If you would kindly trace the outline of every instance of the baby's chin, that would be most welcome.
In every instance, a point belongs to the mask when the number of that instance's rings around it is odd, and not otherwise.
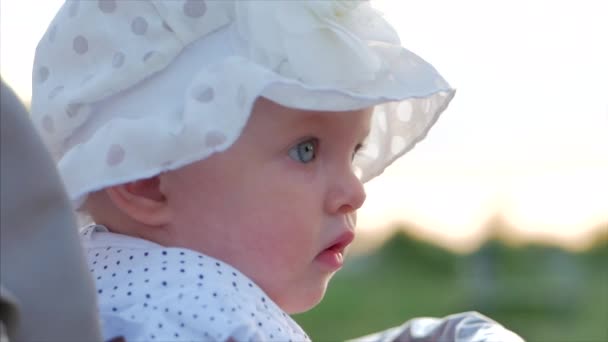
[[[328,283],[330,279],[328,279],[315,287],[312,287],[301,289],[295,291],[288,289],[287,293],[281,298],[276,299],[275,301],[283,311],[289,314],[294,314],[303,313],[312,309],[319,304],[326,294]]]
[[[320,303],[324,296],[324,292],[323,294],[314,299],[289,303],[285,305],[279,305],[283,311],[291,315],[293,314],[297,314],[306,312],[312,309]]]

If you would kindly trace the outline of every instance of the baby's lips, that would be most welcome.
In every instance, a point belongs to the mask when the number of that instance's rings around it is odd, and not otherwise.
[[[336,251],[340,253],[343,253],[344,249],[354,240],[355,234],[353,230],[351,229],[347,229],[335,239],[332,242],[326,249],[327,250],[328,249]]]

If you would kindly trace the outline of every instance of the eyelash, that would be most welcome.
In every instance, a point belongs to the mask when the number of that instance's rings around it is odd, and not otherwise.
[[[354,159],[358,153],[359,153],[363,150],[364,150],[366,146],[365,143],[360,143],[358,144],[357,144],[354,150],[352,155],[351,160],[355,160]]]

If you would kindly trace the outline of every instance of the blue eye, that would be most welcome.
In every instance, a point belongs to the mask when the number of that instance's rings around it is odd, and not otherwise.
[[[290,149],[288,153],[291,158],[296,161],[303,163],[308,163],[315,159],[316,155],[316,151],[318,143],[318,139],[309,139],[298,144]]]

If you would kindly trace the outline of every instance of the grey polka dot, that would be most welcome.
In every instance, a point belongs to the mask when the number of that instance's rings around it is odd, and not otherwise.
[[[117,144],[112,144],[114,145],[111,145],[107,153],[106,158],[106,162],[108,166],[115,166],[119,164],[123,161],[125,156],[125,152],[122,146]]]
[[[80,35],[76,37],[75,37],[73,41],[73,48],[75,52],[82,55],[88,51],[88,40],[84,37]]]
[[[55,130],[54,123],[53,119],[48,115],[45,115],[42,119],[42,126],[44,130],[48,133],[54,133]]]
[[[80,2],[79,0],[71,0],[70,3],[69,10],[68,8],[68,13],[70,17],[75,17],[78,13]]]
[[[142,17],[137,17],[132,21],[131,25],[131,29],[134,34],[139,35],[143,35],[146,33],[148,26],[148,22]]]
[[[188,0],[184,3],[183,10],[184,14],[189,17],[193,18],[197,18],[202,17],[205,13],[207,9],[205,2],[206,1],[200,0]]]
[[[167,22],[163,21],[163,24],[162,25],[164,29],[170,32],[174,32],[172,28],[169,26]]]
[[[57,30],[57,25],[54,25],[49,29],[48,34],[48,39],[51,43],[55,41]]]
[[[205,103],[212,101],[214,97],[214,92],[213,88],[210,87],[205,85],[200,85],[196,87],[192,90],[192,94],[191,94],[193,98],[200,102]]]
[[[98,6],[101,11],[105,13],[113,13],[116,9],[116,0],[98,0]]]
[[[112,64],[113,67],[115,68],[119,68],[122,66],[123,66],[125,59],[125,54],[121,52],[116,52],[113,57]]]
[[[226,141],[226,137],[223,133],[216,131],[211,131],[206,134],[205,139],[205,145],[208,147],[214,147],[220,145]]]
[[[66,108],[66,112],[67,116],[71,118],[76,116],[82,107],[83,105],[80,103],[69,103]]]
[[[49,92],[48,99],[51,100],[57,96],[60,93],[64,90],[64,86],[58,86],[54,88]]]
[[[44,83],[48,78],[50,73],[48,68],[44,66],[39,68],[38,67],[37,76],[37,82],[40,83]]]

